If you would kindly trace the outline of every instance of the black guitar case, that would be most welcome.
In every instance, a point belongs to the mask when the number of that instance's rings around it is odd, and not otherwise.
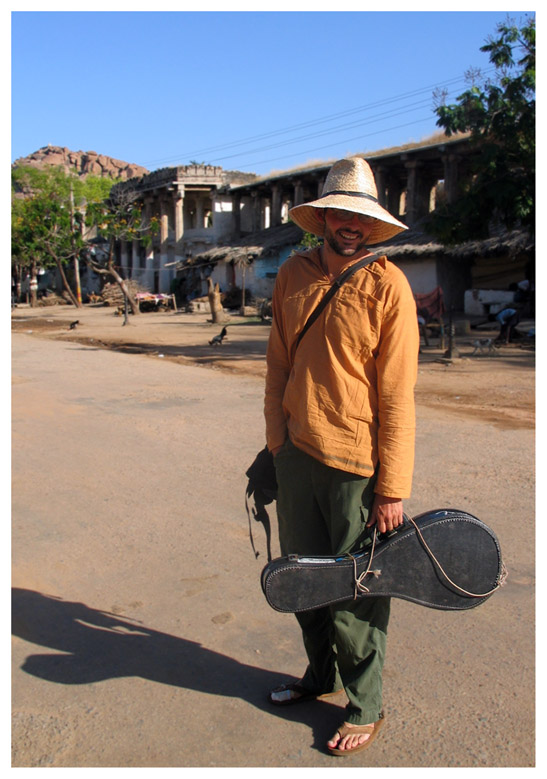
[[[352,599],[373,596],[397,597],[427,607],[444,610],[463,610],[473,608],[484,602],[503,582],[505,574],[499,543],[493,531],[476,517],[459,510],[442,509],[423,513],[412,519],[406,516],[403,524],[393,532],[375,539],[367,539],[367,545],[357,553],[340,557],[308,557],[293,555],[271,561],[262,571],[261,585],[270,607],[282,612],[301,612]]]

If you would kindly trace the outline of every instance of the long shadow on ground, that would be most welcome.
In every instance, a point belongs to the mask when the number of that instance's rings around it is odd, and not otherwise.
[[[287,676],[240,662],[192,641],[157,631],[119,617],[114,614],[91,608],[82,603],[65,601],[60,598],[20,588],[12,588],[12,633],[26,641],[69,654],[35,654],[27,657],[21,668],[24,672],[49,682],[67,685],[89,684],[111,679],[134,676],[157,682],[213,695],[240,698],[259,709],[291,721],[304,723],[311,727],[314,735],[314,747],[323,751],[325,742],[336,729],[343,717],[343,696],[337,696],[338,706],[324,702],[307,702],[288,708],[273,707],[267,700],[267,690],[287,681]]]

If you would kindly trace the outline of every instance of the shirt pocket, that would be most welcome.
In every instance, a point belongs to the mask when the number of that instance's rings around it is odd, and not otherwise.
[[[306,288],[294,294],[287,296],[283,301],[283,306],[284,324],[289,342],[287,345],[290,353],[293,358],[297,339],[306,322],[325,294],[325,290],[324,286],[313,285]]]
[[[383,309],[383,303],[368,292],[348,285],[347,287],[342,287],[338,294],[331,303],[326,322],[326,329],[328,337],[334,348],[339,347],[341,351],[348,350],[353,357],[363,362],[376,352],[380,338]]]

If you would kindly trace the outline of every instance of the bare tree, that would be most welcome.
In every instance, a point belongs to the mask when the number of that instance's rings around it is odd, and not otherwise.
[[[112,190],[107,200],[88,204],[87,213],[87,223],[96,226],[99,234],[108,242],[108,250],[104,254],[92,253],[89,249],[85,255],[86,264],[96,273],[111,279],[119,286],[134,315],[140,313],[138,303],[115,263],[115,254],[116,244],[121,241],[139,241],[147,246],[152,239],[152,235],[159,230],[159,219],[154,216],[149,221],[145,221],[142,214],[142,206],[136,188],[118,187]]]

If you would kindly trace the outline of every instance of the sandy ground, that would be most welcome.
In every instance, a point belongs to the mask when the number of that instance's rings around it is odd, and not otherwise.
[[[343,699],[276,710],[266,702],[267,689],[304,671],[304,658],[295,618],[269,610],[258,584],[264,557],[253,559],[243,501],[245,470],[263,443],[262,398],[267,325],[232,316],[225,344],[215,349],[207,341],[221,329],[202,316],[171,312],[131,317],[127,326],[107,308],[17,308],[12,313],[13,688],[13,766],[333,767],[323,745],[343,717]],[[458,507],[477,515],[497,533],[509,573],[507,584],[481,607],[460,613],[440,612],[394,599],[384,683],[388,724],[373,748],[347,759],[343,766],[406,767],[526,767],[534,765],[534,351],[512,346],[473,356],[472,336],[456,341],[461,358],[447,364],[436,346],[422,350],[417,391],[418,427],[414,494],[405,507],[410,514],[441,507]],[[265,549],[260,528],[254,532],[260,549]]]

